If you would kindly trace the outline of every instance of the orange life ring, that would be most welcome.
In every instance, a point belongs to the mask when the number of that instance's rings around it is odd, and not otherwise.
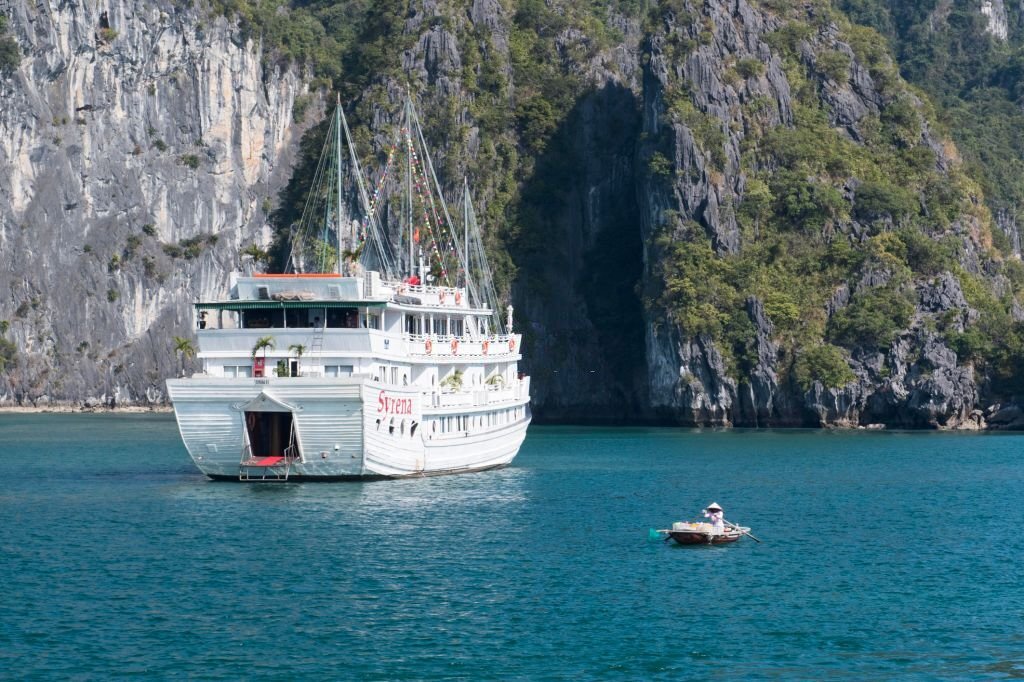
[[[458,353],[458,351],[459,343],[457,339],[452,339],[450,346],[451,350],[451,353],[454,355]]]
[[[439,302],[440,304],[444,304],[446,300],[446,293],[444,289],[439,290]]]
[[[510,337],[508,347],[509,345],[509,351],[514,353],[516,345],[515,340],[515,339]]]
[[[485,339],[482,343],[482,351],[484,355],[488,354],[489,346],[489,340]]]
[[[426,354],[431,354],[432,352],[432,340],[430,339],[426,339],[424,343],[425,350]]]
[[[460,305],[462,300],[462,296],[461,292],[457,291],[456,290],[454,297],[454,298],[456,305]]]

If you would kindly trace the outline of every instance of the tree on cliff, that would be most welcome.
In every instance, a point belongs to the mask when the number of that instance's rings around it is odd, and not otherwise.
[[[6,16],[0,15],[0,75],[4,75],[16,69],[20,62],[20,54],[17,42],[11,37],[6,35],[7,25],[8,21]]]

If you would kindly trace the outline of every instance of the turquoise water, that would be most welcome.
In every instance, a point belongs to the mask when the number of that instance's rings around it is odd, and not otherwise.
[[[169,416],[0,415],[5,471],[0,483],[0,677],[102,679],[118,676],[305,679],[963,679],[1024,677],[1024,592],[1020,564],[1024,542],[1024,437],[1013,435],[799,432],[703,432],[667,429],[534,428],[512,468],[474,475],[373,483],[253,485],[208,482],[193,470]],[[762,544],[746,539],[728,546],[685,548],[648,540],[648,529],[691,517],[713,499],[725,507],[727,519],[750,525]]]

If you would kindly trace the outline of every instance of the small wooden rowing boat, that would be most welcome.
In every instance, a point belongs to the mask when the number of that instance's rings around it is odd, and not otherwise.
[[[671,538],[677,543],[685,545],[702,544],[720,544],[738,541],[743,535],[749,534],[750,528],[732,525],[727,525],[723,531],[719,533],[714,532],[712,525],[708,523],[697,523],[675,522],[670,530],[659,531],[667,534],[666,539]]]

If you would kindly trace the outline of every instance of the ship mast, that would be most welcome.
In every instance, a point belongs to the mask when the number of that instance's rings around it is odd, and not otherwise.
[[[464,239],[463,244],[464,258],[462,264],[464,275],[464,285],[468,297],[470,286],[469,255],[469,193],[468,180],[464,175],[463,219],[464,229]]]
[[[342,162],[342,137],[340,92],[337,96],[337,102],[335,118],[335,140],[336,156],[335,161],[337,170],[336,175],[336,223],[338,258],[338,275],[345,275],[343,262],[345,250],[342,235],[342,176],[341,172]]]
[[[407,161],[407,174],[408,220],[409,258],[408,265],[409,277],[413,276],[414,266],[414,241],[413,236],[414,206],[412,186],[413,158],[413,147],[411,135],[411,117],[409,113],[411,106],[411,99],[407,96],[404,115],[404,126],[406,131]]]

